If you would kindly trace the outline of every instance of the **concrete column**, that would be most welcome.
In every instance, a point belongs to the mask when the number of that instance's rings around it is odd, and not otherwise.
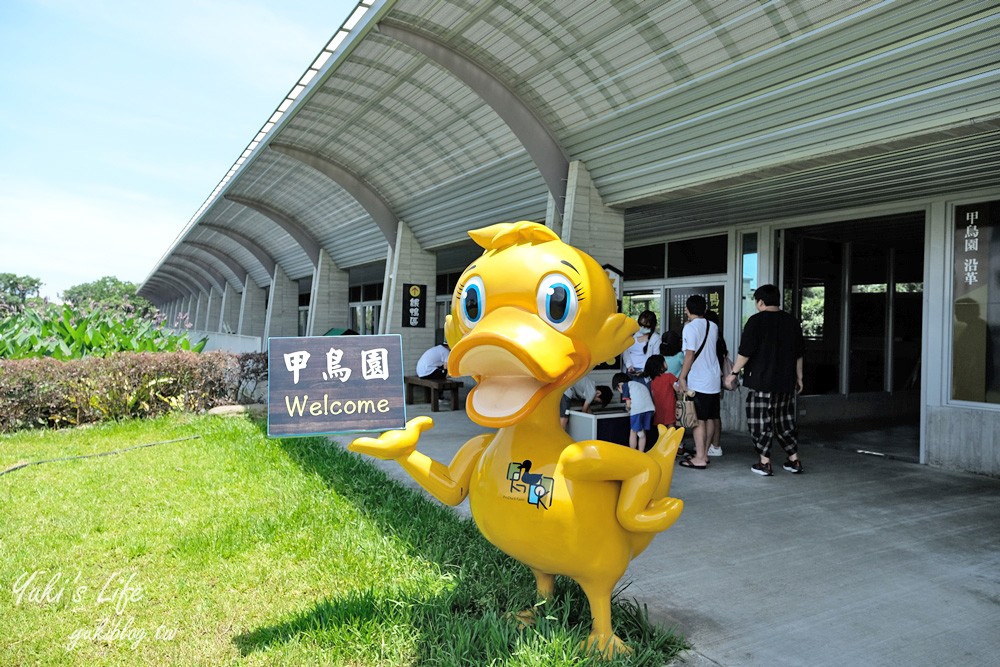
[[[384,286],[386,292],[385,307],[382,317],[386,324],[385,333],[402,333],[402,348],[404,373],[408,375],[415,374],[417,361],[423,352],[434,345],[434,326],[436,291],[436,256],[420,247],[415,237],[404,222],[399,222],[394,252],[390,252],[391,271],[388,266],[386,274],[389,278]],[[410,295],[402,292],[404,283],[424,285],[426,310],[425,326],[421,328],[403,327],[403,317],[407,315],[407,305]]]
[[[164,318],[164,322],[168,325],[172,323],[177,307],[177,299],[175,299],[170,302],[165,304],[159,308],[159,312]]]
[[[210,297],[210,292],[199,292],[196,302],[192,328],[198,331],[207,331],[206,327],[207,315]]]
[[[186,318],[186,323],[192,325],[193,329],[197,314],[198,296],[193,294],[188,297],[186,302],[184,311],[180,314]]]
[[[561,227],[562,240],[588,253],[600,264],[611,264],[620,269],[624,269],[624,212],[605,206],[590,177],[585,165],[579,161],[570,162],[565,212]],[[547,225],[555,229],[555,223],[547,220]]]
[[[604,205],[583,162],[573,161],[569,165],[566,204],[560,226],[555,208],[550,201],[549,214],[546,224],[560,235],[564,242],[572,245],[589,254],[601,265],[610,264],[619,269],[624,269],[624,212],[611,209]],[[610,385],[614,370],[591,371],[590,378],[597,384]]]
[[[262,348],[266,350],[266,339],[264,339],[266,314],[266,302],[265,289],[257,285],[253,278],[248,275],[245,282],[241,300],[237,331],[239,335],[262,337]]]
[[[275,337],[293,337],[298,335],[298,284],[290,279],[281,267],[276,264],[269,291],[264,333],[264,338]]]
[[[203,330],[209,332],[217,332],[219,329],[220,311],[223,294],[214,288],[208,293],[207,303],[205,325]]]
[[[167,322],[167,327],[173,327],[181,313],[185,311],[187,299],[187,297],[182,297],[178,299],[176,307],[172,316]]]
[[[336,267],[326,250],[320,249],[319,262],[313,274],[312,286],[306,335],[313,336],[320,336],[333,327],[347,328],[349,321],[349,274]]]
[[[220,316],[218,331],[224,333],[234,333],[238,330],[241,301],[241,296],[233,287],[231,283],[227,282],[219,308]]]
[[[189,323],[193,317],[192,310],[192,306],[194,302],[194,298],[193,295],[189,295],[182,300],[181,307],[179,308],[175,322],[182,317],[186,318]]]
[[[198,315],[201,302],[201,293],[200,291],[196,294],[192,295],[188,313],[187,322],[191,324],[192,329],[198,329]]]

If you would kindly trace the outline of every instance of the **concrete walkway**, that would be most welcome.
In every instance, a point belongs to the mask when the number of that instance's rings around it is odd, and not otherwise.
[[[714,459],[707,471],[676,469],[671,494],[686,501],[683,516],[634,561],[622,581],[631,583],[626,594],[647,605],[654,621],[676,627],[695,647],[682,658],[685,665],[840,666],[1000,665],[1000,480],[969,474],[953,473],[901,461],[864,455],[816,444],[823,434],[807,433],[801,451],[806,473],[794,476],[780,469],[784,454],[775,455],[775,476],[766,478],[751,474],[752,448],[747,435],[723,434],[724,456]],[[408,418],[424,413],[434,418],[435,428],[424,434],[418,449],[446,464],[460,445],[483,429],[470,422],[463,411],[431,413],[427,406],[408,406]],[[419,489],[395,463],[377,462],[396,479]],[[455,510],[468,517],[467,501]]]

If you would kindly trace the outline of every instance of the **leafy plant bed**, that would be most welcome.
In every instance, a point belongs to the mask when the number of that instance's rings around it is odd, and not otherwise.
[[[135,420],[60,431],[24,431],[0,437],[0,474],[20,462],[97,454],[144,444],[154,445],[113,455],[32,465],[0,475],[0,637],[0,664],[83,665],[159,664],[504,665],[607,665],[578,649],[589,627],[585,598],[572,582],[562,582],[555,600],[538,607],[536,627],[523,629],[512,616],[534,602],[531,573],[484,541],[472,523],[389,479],[369,463],[322,439],[267,440],[261,423],[242,418],[172,415],[148,421]],[[662,665],[684,647],[684,641],[650,624],[638,604],[622,598],[615,605],[616,630],[636,652],[609,664]]]

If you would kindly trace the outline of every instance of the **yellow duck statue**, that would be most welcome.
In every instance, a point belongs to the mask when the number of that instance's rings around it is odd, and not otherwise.
[[[430,417],[416,417],[400,430],[354,440],[348,449],[398,463],[424,488],[443,503],[456,506],[468,496],[473,519],[488,542],[533,570],[540,598],[551,597],[556,574],[567,576],[579,583],[589,600],[593,626],[586,645],[606,656],[631,650],[614,634],[611,622],[611,595],[631,560],[649,545],[655,534],[670,527],[682,512],[683,501],[668,496],[674,460],[684,430],[659,428],[659,438],[648,454],[600,440],[573,442],[559,423],[559,402],[563,392],[598,363],[616,356],[632,342],[637,323],[619,312],[610,278],[592,257],[562,242],[552,230],[533,222],[502,223],[469,232],[485,252],[460,276],[444,331],[450,346],[449,375],[473,377],[476,383],[467,400],[467,414],[474,423],[497,431],[475,437],[463,444],[447,467],[415,450],[420,433],[434,426]],[[544,534],[548,547],[540,547],[537,536]]]

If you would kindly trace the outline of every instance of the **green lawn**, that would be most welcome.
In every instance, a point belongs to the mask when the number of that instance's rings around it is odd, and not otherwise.
[[[0,476],[0,665],[236,664],[241,665],[579,665],[594,662],[577,648],[590,626],[585,600],[573,582],[563,582],[534,629],[522,630],[510,615],[534,603],[531,573],[484,542],[472,523],[387,478],[368,462],[320,439],[268,440],[262,425],[249,420],[182,415],[62,431],[31,431],[0,437],[0,472],[22,462],[102,452],[195,436],[112,456],[31,465]],[[616,605],[616,628],[636,652],[616,664],[661,665],[683,647],[683,641],[649,624],[635,604],[625,599]]]

